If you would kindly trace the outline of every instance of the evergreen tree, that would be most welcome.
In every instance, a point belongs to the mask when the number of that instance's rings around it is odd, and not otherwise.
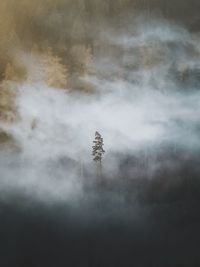
[[[101,178],[102,179],[102,157],[105,152],[103,148],[104,143],[103,142],[103,138],[102,138],[100,133],[96,131],[95,134],[95,140],[92,142],[94,143],[92,155],[93,155],[93,159],[97,164],[97,176]],[[101,183],[103,181],[101,180],[100,180]]]
[[[102,157],[105,152],[103,148],[104,142],[103,144],[103,139],[100,134],[100,133],[96,131],[95,136],[95,140],[92,142],[94,143],[92,155],[93,155],[93,160],[96,162],[100,162],[101,164],[102,158]]]

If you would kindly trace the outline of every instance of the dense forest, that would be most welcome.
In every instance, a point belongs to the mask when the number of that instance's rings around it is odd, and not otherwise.
[[[140,1],[120,0],[116,1],[78,0],[80,1],[60,0],[54,1],[50,0],[29,2],[29,0],[25,0],[18,2],[12,0],[2,1],[0,5],[1,14],[0,23],[0,33],[1,39],[0,46],[1,52],[0,56],[1,62],[1,74],[2,78],[8,61],[23,73],[24,64],[20,58],[13,58],[17,49],[22,49],[28,53],[37,48],[42,53],[50,46],[56,55],[62,58],[63,64],[72,72],[76,71],[82,72],[85,66],[88,57],[94,53],[95,46],[103,46],[105,50],[107,49],[101,37],[103,30],[108,27],[117,32],[121,31],[125,32],[133,27],[134,17],[137,17],[139,11],[144,12],[144,16],[147,20],[152,16],[162,17],[183,23],[190,29],[196,31],[199,27],[199,2],[195,0],[191,1],[174,1],[172,6],[171,2],[153,0],[149,1]],[[80,59],[79,53],[82,55]]]

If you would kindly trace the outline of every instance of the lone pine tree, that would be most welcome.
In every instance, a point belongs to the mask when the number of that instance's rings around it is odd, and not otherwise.
[[[99,169],[98,167],[99,172],[98,170],[98,175],[101,176],[102,172],[102,157],[105,152],[103,148],[104,142],[103,144],[103,139],[100,133],[96,131],[95,134],[95,140],[92,142],[94,143],[92,155],[93,155],[93,160],[98,163]]]

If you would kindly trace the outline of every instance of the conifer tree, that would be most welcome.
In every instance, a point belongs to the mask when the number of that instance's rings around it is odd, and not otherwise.
[[[92,155],[93,155],[93,160],[98,163],[99,163],[99,171],[98,175],[101,176],[102,176],[102,157],[105,152],[103,148],[104,142],[103,144],[103,139],[100,133],[96,131],[95,134],[95,140],[92,142],[94,143]]]
[[[61,88],[65,88],[67,87],[67,83],[68,73],[67,68],[63,65],[61,61],[62,61],[60,57],[54,55],[51,48],[48,48],[46,53],[41,54],[36,50],[31,53],[31,66],[28,67],[27,80],[28,82],[32,83],[39,82],[43,82],[47,85],[51,87]]]
[[[45,81],[49,87],[50,86],[60,88],[66,88],[67,84],[67,70],[65,66],[61,63],[61,58],[60,58],[57,56],[54,55],[50,47],[47,51],[47,52],[42,58],[42,63],[44,67],[44,77]]]

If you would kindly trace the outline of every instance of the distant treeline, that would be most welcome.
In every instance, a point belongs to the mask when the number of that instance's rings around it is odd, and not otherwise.
[[[131,24],[131,19],[138,15],[138,10],[142,10],[146,16],[159,16],[159,15],[176,20],[177,19],[185,22],[192,29],[199,29],[199,0],[182,1],[178,0],[173,1],[157,0],[144,0],[140,1],[124,0],[58,0],[35,1],[25,0],[18,1],[14,0],[9,0],[0,2],[0,58],[1,62],[0,73],[3,75],[7,63],[12,60],[18,48],[22,49],[28,52],[32,49],[34,43],[44,50],[50,46],[58,55],[62,57],[65,64],[70,65],[70,56],[71,48],[75,45],[83,45],[87,48],[93,50],[94,43],[98,40],[100,34],[107,27],[111,27],[117,31],[122,25]],[[74,62],[71,67],[74,68]]]

